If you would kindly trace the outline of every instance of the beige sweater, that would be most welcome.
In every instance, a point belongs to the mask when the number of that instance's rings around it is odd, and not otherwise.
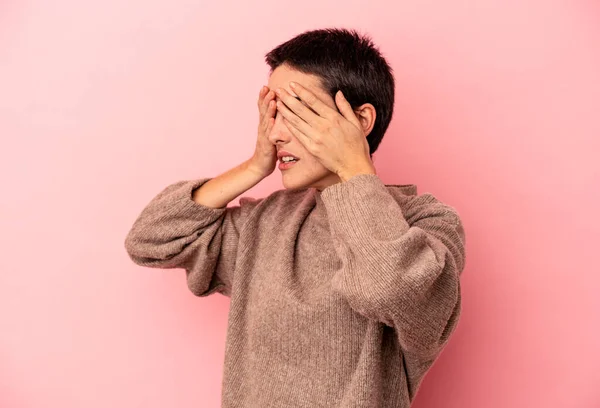
[[[209,179],[181,181],[168,186],[147,205],[133,225],[125,241],[129,256],[138,265],[155,268],[185,268],[189,289],[199,297],[218,292],[230,297],[230,301],[222,394],[222,407],[277,408],[355,407],[409,407],[424,376],[444,347],[457,324],[461,308],[459,276],[465,263],[465,238],[462,224],[456,210],[428,194],[417,195],[417,185],[385,186],[377,175],[364,174],[319,191],[314,188],[276,191],[264,199],[241,198],[239,206],[215,210],[192,201],[192,192]]]

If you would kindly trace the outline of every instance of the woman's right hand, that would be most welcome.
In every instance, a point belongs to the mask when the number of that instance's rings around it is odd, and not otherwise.
[[[276,146],[269,141],[268,137],[275,123],[275,114],[277,109],[274,99],[276,94],[266,86],[261,89],[257,103],[259,112],[259,117],[258,134],[255,151],[250,161],[250,165],[253,170],[265,178],[273,172],[277,163],[277,151]]]

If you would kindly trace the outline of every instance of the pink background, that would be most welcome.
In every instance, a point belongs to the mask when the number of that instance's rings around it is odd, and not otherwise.
[[[132,264],[123,247],[124,238],[137,215],[154,195],[170,182],[219,174],[249,157],[255,142],[257,92],[268,80],[263,55],[274,46],[307,29],[335,26],[354,27],[371,34],[394,68],[397,81],[396,113],[375,160],[380,176],[387,183],[417,183],[420,193],[430,192],[458,209],[466,225],[468,259],[463,281],[463,316],[454,337],[426,378],[414,406],[419,408],[600,407],[600,269],[598,262],[600,227],[600,4],[593,1],[340,1],[264,2],[136,1],[33,0],[0,2],[0,188],[0,247],[3,255],[0,279],[0,407],[219,407],[228,300],[220,295],[198,300],[187,290],[183,270],[150,270]],[[281,187],[278,171],[247,194],[259,197]]]

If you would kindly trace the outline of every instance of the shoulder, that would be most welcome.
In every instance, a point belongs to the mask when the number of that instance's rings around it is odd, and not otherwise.
[[[445,218],[453,220],[454,223],[459,223],[460,219],[459,214],[456,208],[444,202],[435,195],[429,192],[418,194],[417,187],[415,184],[394,185],[385,184],[388,190],[401,207],[406,218],[410,221],[415,221],[423,217],[431,217],[442,216]]]

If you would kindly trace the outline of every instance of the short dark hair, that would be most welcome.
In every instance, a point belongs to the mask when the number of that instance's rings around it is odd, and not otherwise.
[[[368,35],[360,34],[355,30],[339,28],[328,28],[307,31],[281,44],[266,54],[265,59],[270,68],[271,75],[278,66],[285,64],[289,67],[306,74],[313,74],[320,78],[322,88],[334,98],[340,89],[353,108],[357,107],[365,103],[371,103],[376,111],[376,119],[373,129],[367,137],[371,155],[376,151],[389,125],[393,113],[395,84],[392,69]]]

